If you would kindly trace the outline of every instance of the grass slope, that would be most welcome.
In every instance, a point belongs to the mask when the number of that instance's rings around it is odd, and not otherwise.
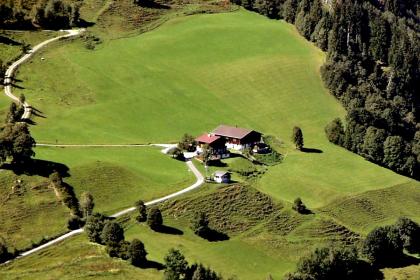
[[[196,179],[183,162],[173,160],[161,153],[158,148],[140,147],[142,148],[69,148],[62,149],[40,148],[36,150],[38,158],[63,163],[70,169],[70,177],[64,180],[75,189],[78,196],[84,191],[91,192],[95,200],[95,211],[111,214],[118,210],[132,206],[136,200],[141,199],[147,201],[182,189],[192,184]]]
[[[162,263],[165,255],[170,248],[178,248],[184,253],[190,262],[201,262],[221,273],[226,277],[234,276],[246,280],[263,279],[270,274],[276,279],[281,279],[285,272],[292,270],[299,256],[308,252],[315,246],[332,242],[342,242],[344,238],[357,235],[324,217],[302,216],[290,210],[290,204],[276,203],[268,196],[261,193],[250,187],[233,186],[217,187],[213,185],[208,185],[181,198],[163,205],[165,225],[179,230],[183,234],[172,234],[158,233],[151,230],[144,224],[134,223],[134,217],[124,219],[126,239],[140,238],[145,244],[149,260]],[[162,273],[151,269],[136,269],[121,261],[106,257],[103,249],[89,243],[84,236],[64,242],[61,246],[48,249],[36,255],[15,262],[5,267],[0,273],[7,275],[6,279],[25,279],[28,274],[35,279],[43,277],[63,277],[76,266],[80,268],[71,276],[82,278],[88,275],[93,279],[106,279],[111,276],[116,280],[127,276],[148,279],[162,279]],[[211,227],[229,234],[230,239],[226,241],[210,242],[196,236],[189,227],[189,222],[196,209],[204,211],[210,216]]]
[[[48,117],[35,119],[39,124],[33,127],[35,138],[41,142],[94,143],[138,143],[175,141],[185,132],[198,134],[211,129],[221,123],[235,124],[256,129],[284,140],[287,155],[284,163],[270,169],[259,185],[259,189],[277,198],[292,201],[299,195],[312,208],[321,206],[345,195],[405,183],[411,180],[366,161],[359,157],[329,143],[324,136],[324,125],[334,118],[345,113],[337,102],[323,87],[319,75],[319,68],[323,59],[323,54],[299,36],[292,26],[282,22],[269,20],[261,16],[241,10],[233,13],[184,17],[173,19],[155,30],[136,37],[107,41],[96,51],[88,51],[78,43],[61,45],[44,53],[45,61],[36,60],[24,66],[19,77],[23,79],[25,88],[22,92],[30,92],[29,100]],[[323,153],[301,153],[294,150],[288,141],[294,124],[303,127],[306,147],[321,149]]]
[[[67,220],[69,216],[69,210],[58,201],[52,189],[48,187],[48,180],[38,176],[33,176],[29,177],[24,175],[18,176],[9,171],[0,170],[0,214],[1,218],[0,229],[0,238],[4,239],[10,248],[22,249],[30,246],[33,242],[37,243],[43,238],[51,237],[67,230]]]

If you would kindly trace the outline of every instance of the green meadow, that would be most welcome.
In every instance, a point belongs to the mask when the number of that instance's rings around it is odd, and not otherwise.
[[[292,26],[280,21],[270,20],[256,14],[241,10],[233,13],[182,17],[171,20],[155,30],[139,36],[104,42],[96,51],[89,51],[83,48],[79,42],[59,44],[44,53],[45,61],[37,59],[22,67],[19,76],[24,82],[25,89],[17,92],[26,93],[32,104],[44,114],[46,118],[34,118],[37,123],[32,130],[38,142],[59,143],[141,143],[176,142],[185,131],[195,135],[211,130],[220,123],[249,127],[284,140],[286,158],[283,164],[270,169],[266,176],[258,183],[258,188],[275,197],[291,201],[300,195],[310,207],[318,207],[344,195],[406,183],[409,179],[377,166],[328,142],[324,134],[324,126],[335,117],[344,115],[344,111],[337,102],[323,87],[319,74],[319,68],[324,58],[323,53],[300,37]],[[304,129],[305,147],[319,149],[323,153],[301,153],[294,150],[289,140],[294,124]]]
[[[45,117],[33,117],[36,124],[30,128],[38,143],[95,144],[154,143],[177,142],[184,132],[196,135],[206,132],[223,123],[251,128],[282,140],[283,163],[268,168],[263,175],[250,182],[251,194],[268,197],[276,210],[268,213],[264,220],[257,222],[252,215],[262,208],[248,208],[254,196],[245,194],[246,201],[232,200],[232,205],[240,207],[248,214],[242,216],[228,207],[222,210],[232,214],[228,224],[244,220],[250,224],[242,233],[234,231],[229,241],[209,243],[195,236],[188,227],[188,218],[172,209],[187,209],[190,204],[206,209],[223,204],[223,198],[232,199],[232,193],[225,194],[215,185],[209,185],[170,204],[165,204],[165,220],[168,225],[183,231],[183,235],[158,234],[141,225],[125,221],[127,241],[137,237],[144,242],[152,260],[160,263],[170,247],[180,248],[190,261],[200,261],[229,277],[235,275],[240,279],[264,279],[270,274],[280,280],[284,273],[293,269],[299,257],[316,246],[362,236],[375,226],[393,222],[402,214],[420,222],[420,213],[417,206],[420,183],[373,164],[327,141],[324,132],[325,125],[334,118],[344,116],[344,110],[322,85],[319,69],[324,59],[323,53],[299,36],[294,27],[282,21],[270,20],[253,13],[241,10],[232,13],[196,15],[172,19],[153,31],[132,37],[105,41],[94,51],[85,49],[81,40],[55,43],[21,68],[18,76],[24,89],[16,90],[17,94],[24,93],[29,101]],[[36,148],[37,158],[65,164],[69,169],[69,177],[64,180],[75,189],[77,195],[89,190],[95,198],[96,210],[109,214],[131,205],[138,199],[148,200],[181,189],[196,180],[183,163],[170,159],[155,148],[40,148]],[[89,243],[84,235],[12,263],[0,269],[0,279],[69,279],[90,277],[96,279],[126,279],[130,278],[161,279],[162,273],[152,269],[137,269],[125,262],[107,257],[104,248]],[[296,151],[289,140],[294,125],[302,127],[306,147],[318,152],[306,153]],[[291,203],[298,196],[316,215],[301,216],[290,210]],[[250,168],[241,158],[226,160],[227,168]],[[235,174],[234,180],[241,181],[245,179]],[[386,276],[399,274],[391,269]]]
[[[64,180],[73,187],[77,196],[86,191],[90,192],[95,200],[95,210],[110,215],[120,210],[133,206],[135,201],[140,200],[148,201],[180,190],[192,184],[196,179],[183,162],[170,159],[160,152],[159,148],[144,147],[122,148],[45,148],[41,147],[36,150],[38,158],[60,163],[66,165],[69,169],[69,177]]]

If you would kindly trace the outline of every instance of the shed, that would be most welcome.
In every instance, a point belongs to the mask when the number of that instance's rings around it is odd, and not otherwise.
[[[213,175],[213,180],[218,183],[229,183],[231,180],[231,173],[226,171],[215,171]]]

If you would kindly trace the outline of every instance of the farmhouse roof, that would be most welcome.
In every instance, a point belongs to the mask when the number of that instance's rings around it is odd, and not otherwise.
[[[221,177],[227,174],[230,174],[230,172],[226,171],[215,171],[214,173],[214,177],[215,176]]]
[[[198,142],[209,144],[210,144],[219,139],[220,139],[220,137],[213,134],[204,134],[194,139]]]
[[[241,139],[243,138],[252,132],[254,131],[252,130],[251,130],[243,128],[233,127],[225,125],[219,125],[213,132],[213,134],[220,136],[228,137],[232,138]]]

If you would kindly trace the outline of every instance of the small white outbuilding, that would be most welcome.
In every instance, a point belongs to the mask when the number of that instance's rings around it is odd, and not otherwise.
[[[215,171],[213,175],[213,180],[218,183],[229,183],[231,180],[231,173],[226,171]]]

